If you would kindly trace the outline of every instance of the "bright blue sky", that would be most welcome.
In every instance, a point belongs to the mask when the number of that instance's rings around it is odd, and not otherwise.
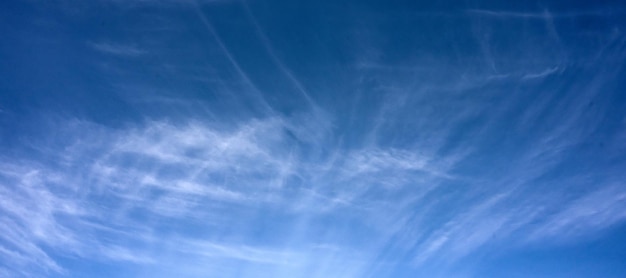
[[[275,277],[626,277],[626,4],[622,1],[421,1],[122,0],[66,1],[24,0],[0,2],[0,277]]]

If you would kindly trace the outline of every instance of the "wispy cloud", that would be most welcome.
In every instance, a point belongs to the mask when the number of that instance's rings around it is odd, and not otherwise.
[[[78,120],[60,121],[51,128],[62,140],[52,143],[43,137],[30,143],[36,156],[2,156],[0,167],[0,202],[1,215],[0,252],[8,273],[28,266],[43,272],[64,272],[59,255],[141,265],[161,265],[173,258],[186,258],[185,269],[192,271],[195,263],[234,271],[244,261],[248,271],[272,269],[265,273],[295,273],[318,263],[323,269],[309,277],[321,277],[338,270],[337,261],[356,267],[343,277],[356,277],[369,271],[380,271],[400,255],[418,268],[433,264],[451,264],[504,242],[517,246],[561,239],[576,239],[623,222],[624,198],[619,174],[611,173],[591,190],[583,191],[585,181],[597,174],[559,176],[558,168],[567,167],[570,153],[590,138],[604,119],[602,114],[585,114],[591,100],[597,99],[610,74],[575,81],[578,97],[563,99],[552,92],[562,90],[563,84],[550,85],[544,94],[516,95],[496,103],[500,109],[490,109],[492,100],[462,100],[461,95],[476,87],[454,84],[455,90],[438,89],[442,96],[433,98],[426,94],[407,95],[414,87],[396,85],[357,136],[361,140],[346,146],[340,141],[334,115],[315,106],[306,111],[282,117],[275,113],[224,124],[215,118],[189,118],[177,121],[150,120],[130,126],[113,128]],[[547,76],[571,74],[572,69],[555,65],[537,73],[513,75],[520,80],[538,79],[528,84],[549,84]],[[532,138],[511,139],[499,136],[501,128],[521,133],[534,130]],[[503,92],[486,87],[481,92],[494,98]],[[484,83],[485,76],[471,76],[467,82]],[[566,194],[563,183],[584,193]],[[408,142],[397,139],[408,134],[413,137]],[[272,217],[272,228],[267,227],[266,217]],[[463,128],[467,122],[475,124],[468,131]]]
[[[615,15],[621,14],[621,12],[613,10],[598,10],[576,11],[554,12],[550,12],[546,10],[538,12],[524,12],[512,11],[496,10],[474,9],[470,9],[466,11],[473,15],[493,17],[504,18],[536,19],[545,19],[551,17],[560,18],[583,17],[597,17]]]
[[[146,126],[124,130],[104,130],[96,125],[78,122],[62,129],[70,133],[69,138],[76,138],[74,132],[106,137],[90,143],[87,137],[65,147],[60,168],[23,161],[14,166],[5,163],[2,167],[3,178],[18,186],[6,184],[2,187],[2,208],[5,214],[11,216],[2,227],[22,227],[23,236],[6,230],[2,239],[21,248],[16,252],[2,252],[16,262],[27,258],[45,262],[46,268],[55,271],[62,270],[39,244],[85,257],[95,256],[133,263],[152,263],[158,260],[145,249],[130,248],[99,241],[98,235],[105,234],[114,239],[144,244],[151,241],[150,237],[125,233],[143,226],[151,233],[159,233],[157,226],[167,223],[161,221],[202,221],[207,225],[222,229],[234,224],[246,230],[254,228],[245,223],[235,224],[235,220],[258,207],[282,209],[292,213],[326,214],[339,207],[358,207],[375,210],[371,205],[374,197],[364,193],[385,180],[391,185],[391,180],[413,172],[420,175],[444,175],[430,168],[429,160],[404,151],[369,150],[343,154],[338,169],[326,168],[325,172],[319,172],[324,161],[310,160],[285,150],[285,146],[320,142],[304,140],[308,135],[326,131],[325,125],[307,125],[292,123],[290,119],[270,119],[246,122],[235,128],[225,128],[194,122],[176,126],[162,122],[149,122]],[[204,256],[229,257],[253,262],[291,262],[294,256],[288,254],[277,256],[249,247],[233,248],[201,241],[170,246],[174,250],[184,247]],[[361,183],[360,189],[343,186],[339,195],[330,191],[346,180],[349,184]],[[297,180],[303,187],[284,190]],[[29,200],[38,200],[36,209],[28,208]],[[144,226],[145,219],[156,221],[152,226]],[[245,221],[258,221],[255,217]],[[367,181],[366,176],[376,180]],[[296,140],[301,135],[304,141]]]
[[[99,42],[97,43],[91,43],[91,46],[96,50],[106,54],[116,55],[118,56],[135,57],[147,54],[148,52],[144,49],[134,45],[129,44],[125,44],[105,42]]]
[[[555,68],[550,68],[538,73],[530,73],[526,74],[521,78],[524,79],[532,79],[543,78],[558,72],[558,67],[553,67]]]
[[[286,265],[294,270],[305,267],[313,254],[321,251],[313,246],[332,244],[335,253],[357,248],[350,243],[341,245],[343,229],[330,230],[326,238],[303,238],[303,231],[319,224],[316,219],[345,217],[372,227],[366,233],[371,236],[378,235],[378,239],[358,248],[364,253],[359,264],[378,260],[380,252],[391,249],[414,254],[414,263],[451,261],[462,258],[489,244],[496,244],[522,231],[529,234],[518,242],[538,241],[561,235],[577,236],[613,225],[623,219],[623,194],[619,186],[602,187],[595,193],[571,201],[563,207],[550,198],[522,201],[518,199],[533,192],[531,184],[562,161],[562,151],[547,150],[566,142],[568,131],[556,130],[546,134],[546,140],[516,158],[502,175],[493,175],[491,180],[470,178],[454,174],[455,168],[470,161],[473,151],[458,152],[448,156],[432,156],[438,151],[370,146],[349,150],[335,149],[326,155],[311,157],[292,151],[304,145],[315,146],[328,142],[322,139],[304,140],[309,134],[329,132],[326,124],[306,124],[307,117],[254,119],[227,127],[215,122],[190,121],[180,124],[152,121],[139,126],[116,130],[85,122],[75,122],[58,129],[68,133],[68,143],[58,155],[62,163],[55,165],[41,164],[23,159],[1,165],[3,230],[0,254],[12,265],[37,264],[49,271],[63,271],[62,267],[49,255],[51,251],[136,264],[157,264],[164,259],[159,253],[242,261],[252,264]],[[256,209],[265,211],[285,220],[296,215],[307,217],[300,224],[283,227],[279,233],[293,235],[284,247],[254,247],[254,243],[245,240],[262,218],[255,214]],[[179,225],[197,225],[201,229],[211,229],[212,233],[204,237],[175,227]],[[221,233],[232,233],[241,240],[224,243]],[[542,211],[555,211],[554,217],[546,218]],[[448,200],[436,197],[448,190]],[[445,208],[448,203],[460,204],[454,208]],[[163,229],[176,231],[168,235],[163,233]],[[355,275],[368,268],[362,265]],[[575,142],[559,146],[566,149]],[[481,188],[473,193],[466,190]]]
[[[469,259],[479,261],[481,256],[536,245],[571,244],[626,222],[624,119],[621,98],[625,43],[618,18],[624,10],[495,10],[479,9],[412,12],[399,7],[379,11],[368,4],[311,3],[309,7],[240,1],[109,0],[72,8],[74,15],[96,11],[98,15],[55,19],[56,12],[40,14],[56,25],[44,30],[76,30],[65,22],[85,22],[83,31],[63,33],[55,43],[81,42],[90,49],[49,77],[39,64],[31,77],[29,61],[18,61],[17,74],[5,80],[11,92],[28,92],[23,96],[2,96],[0,115],[12,115],[2,123],[0,166],[0,277],[76,276],[86,261],[148,277],[397,277],[402,268],[415,272],[432,269],[456,269]],[[16,41],[41,55],[73,47],[40,48],[28,37],[42,32],[28,32]],[[76,74],[76,66],[94,61],[104,72]],[[56,66],[57,60],[39,57],[35,62]],[[118,14],[112,17],[100,14],[101,7]],[[36,87],[21,83],[32,78]]]
[[[591,138],[605,119],[604,114],[584,112],[602,93],[607,80],[618,75],[614,72],[577,79],[569,85],[548,78],[575,74],[575,68],[556,63],[542,63],[507,73],[496,73],[497,55],[492,55],[488,41],[482,41],[485,57],[494,67],[454,79],[445,84],[410,82],[394,79],[376,88],[385,95],[373,103],[356,103],[348,124],[313,102],[307,90],[280,59],[264,31],[249,10],[248,17],[274,63],[309,104],[307,109],[283,115],[274,111],[201,10],[195,7],[200,20],[245,86],[245,93],[254,95],[255,103],[266,108],[262,116],[246,116],[223,123],[213,111],[210,117],[190,117],[174,120],[147,120],[143,123],[114,128],[77,120],[60,121],[50,128],[59,140],[51,143],[46,135],[28,142],[34,155],[2,156],[0,166],[0,252],[2,271],[14,274],[25,268],[35,269],[24,276],[65,271],[60,256],[158,268],[162,265],[199,274],[242,271],[244,277],[261,269],[282,277],[305,272],[311,277],[360,277],[398,262],[398,257],[417,268],[433,264],[449,265],[504,242],[513,246],[576,239],[625,221],[622,180],[623,174],[611,173],[604,180],[596,177],[603,173],[561,174],[576,149]],[[147,51],[133,46],[104,43],[91,45],[105,54],[131,57],[145,55]],[[526,86],[543,85],[541,93],[511,94],[491,85],[513,80]],[[159,101],[185,104],[194,100],[156,97]],[[576,89],[577,98],[565,98],[557,93]],[[592,190],[583,188],[592,179],[599,180]],[[367,106],[367,113],[358,110],[360,105]],[[512,138],[509,134],[530,134]],[[480,95],[468,99],[469,92]],[[200,271],[194,265],[207,266]],[[345,271],[343,264],[354,267]],[[503,14],[497,16],[527,16]]]
[[[538,240],[549,238],[558,241],[567,241],[579,236],[583,236],[591,231],[600,230],[626,219],[626,192],[621,188],[623,184],[618,184],[599,189],[575,200],[571,201],[561,210],[550,217],[529,236],[529,240]]]
[[[261,41],[265,49],[275,64],[286,77],[290,80],[293,85],[301,95],[312,107],[317,107],[310,95],[299,80],[295,77],[291,70],[280,60],[275,51],[270,40],[267,36],[263,30],[261,26],[252,12],[245,1],[243,1],[244,8],[247,16],[253,26],[255,32]]]

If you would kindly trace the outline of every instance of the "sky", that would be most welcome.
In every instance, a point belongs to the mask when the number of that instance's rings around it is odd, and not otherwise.
[[[0,0],[0,277],[252,277],[256,278],[515,277],[626,277],[626,1],[486,1],[323,0],[313,1],[263,0]]]

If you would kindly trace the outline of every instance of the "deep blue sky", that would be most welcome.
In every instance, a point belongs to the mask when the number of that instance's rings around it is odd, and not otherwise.
[[[626,277],[626,3],[619,1],[368,1],[175,0],[9,1],[0,2],[0,277],[453,277]]]

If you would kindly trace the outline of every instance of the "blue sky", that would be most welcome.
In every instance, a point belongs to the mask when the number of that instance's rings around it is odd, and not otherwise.
[[[561,277],[626,277],[626,3],[619,1],[414,1],[131,0],[53,1],[26,0],[0,2],[0,277]]]

